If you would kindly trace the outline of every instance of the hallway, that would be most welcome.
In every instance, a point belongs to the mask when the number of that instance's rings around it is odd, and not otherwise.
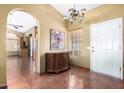
[[[7,66],[7,80],[8,88],[30,88],[28,84],[24,83],[27,81],[25,81],[25,77],[29,77],[30,75],[35,76],[35,74],[33,70],[33,61],[29,59],[26,58],[22,59],[20,58],[22,57],[14,56],[12,57],[8,57]]]

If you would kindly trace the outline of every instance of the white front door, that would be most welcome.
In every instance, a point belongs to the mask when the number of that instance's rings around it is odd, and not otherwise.
[[[122,79],[123,78],[122,67],[122,18],[119,18],[112,20],[96,24],[91,25],[90,28],[90,43],[91,51],[90,49],[91,57],[91,70],[93,71],[98,72],[112,76],[118,78]]]

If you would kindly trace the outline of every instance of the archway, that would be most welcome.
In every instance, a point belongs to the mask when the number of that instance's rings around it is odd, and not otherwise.
[[[14,60],[18,60],[18,56],[22,60],[20,63],[19,61],[18,64],[19,65],[21,64],[21,62],[23,63],[24,63],[24,59],[23,61],[22,59],[22,58],[25,59],[27,57],[30,59],[25,61],[29,61],[29,62],[26,63],[26,65],[21,65],[22,66],[24,66],[23,69],[20,66],[19,67],[16,66],[15,68],[19,68],[19,70],[22,69],[20,70],[26,69],[29,67],[29,70],[30,68],[32,72],[30,73],[40,73],[40,50],[39,52],[40,48],[40,35],[39,24],[37,20],[33,15],[28,12],[22,9],[13,9],[13,10],[9,12],[7,19],[7,33],[9,33],[9,36],[12,37],[12,33],[14,37],[14,33],[17,37],[16,39],[17,41],[18,42],[14,43],[11,41],[8,42],[10,43],[7,43],[7,46],[10,46],[9,49],[13,50],[13,47],[16,47],[16,50],[14,52],[16,51],[16,54],[12,55],[12,53],[8,53],[8,49],[7,52],[7,54],[10,54],[7,56],[16,56],[16,58],[14,58]],[[33,64],[31,66],[26,67],[27,63],[28,64],[32,62]],[[11,44],[11,46],[9,45],[8,44]],[[11,68],[13,68],[12,66]],[[22,15],[19,15],[20,14]],[[8,70],[8,67],[7,68]]]

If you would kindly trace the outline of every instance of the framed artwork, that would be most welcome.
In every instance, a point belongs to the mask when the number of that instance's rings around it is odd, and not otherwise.
[[[64,45],[65,33],[64,32],[53,29],[50,29],[50,50],[60,50],[64,49]]]

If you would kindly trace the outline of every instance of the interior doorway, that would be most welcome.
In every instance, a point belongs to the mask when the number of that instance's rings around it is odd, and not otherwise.
[[[15,10],[10,11],[7,18],[7,59],[7,73],[9,77],[6,78],[13,78],[12,74],[22,73],[18,71],[24,71],[23,75],[24,74],[28,73],[29,69],[31,72],[32,73],[40,73],[40,61],[39,40],[41,40],[37,38],[39,38],[39,24],[37,20],[29,13],[23,10],[19,10],[17,8],[15,12]]]

